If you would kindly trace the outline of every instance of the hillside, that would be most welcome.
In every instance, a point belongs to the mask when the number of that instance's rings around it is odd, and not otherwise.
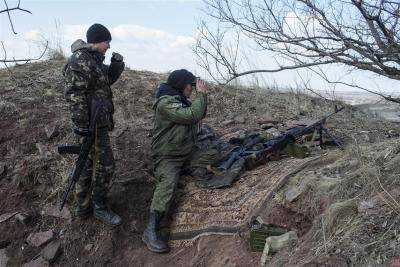
[[[62,249],[62,253],[56,260],[55,265],[96,265],[101,264],[151,266],[259,266],[261,252],[251,252],[248,243],[249,233],[248,220],[255,214],[266,223],[275,224],[297,232],[299,238],[293,247],[282,249],[267,260],[273,266],[305,265],[310,266],[341,266],[371,263],[399,263],[400,168],[400,125],[372,116],[363,109],[350,106],[328,121],[329,128],[346,142],[345,149],[311,147],[311,156],[305,159],[285,158],[259,167],[243,175],[232,188],[216,190],[197,189],[191,179],[185,177],[179,188],[181,197],[172,216],[174,231],[183,225],[193,230],[208,224],[213,225],[212,218],[219,216],[223,223],[241,226],[237,232],[201,235],[181,238],[173,242],[173,250],[168,255],[155,255],[147,251],[140,239],[146,222],[154,183],[151,169],[150,148],[153,113],[152,109],[154,89],[167,75],[144,71],[126,70],[113,88],[114,94],[116,127],[112,135],[116,169],[109,196],[112,208],[124,219],[122,227],[112,229],[92,219],[85,221],[76,220],[66,208],[61,214],[55,211],[74,159],[58,155],[54,149],[57,144],[74,142],[63,92],[61,73],[64,60],[51,60],[14,67],[9,71],[0,69],[0,217],[0,264],[17,265],[31,262],[44,263],[42,256],[44,245],[36,247],[31,241],[30,234],[50,231]],[[333,110],[334,103],[296,92],[286,93],[257,88],[213,87],[207,117],[204,122],[212,127],[224,138],[241,134],[247,130],[259,130],[263,121],[277,121],[276,128],[281,130],[294,121],[316,119]],[[276,188],[276,182],[283,177],[290,178],[282,188]],[[297,192],[295,199],[288,200],[289,192]],[[184,217],[189,218],[180,225],[175,222]],[[196,222],[190,221],[190,214],[196,218]],[[69,207],[72,211],[72,200]]]

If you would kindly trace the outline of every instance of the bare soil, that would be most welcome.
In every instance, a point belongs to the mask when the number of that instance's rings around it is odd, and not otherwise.
[[[185,266],[258,266],[261,254],[249,251],[247,235],[220,236],[216,235],[200,237],[191,247],[177,248],[167,255],[156,255],[148,251],[141,241],[141,234],[144,229],[154,185],[149,148],[151,140],[153,94],[156,87],[167,75],[141,71],[127,70],[114,86],[116,130],[112,133],[113,146],[117,167],[117,172],[111,186],[109,197],[111,208],[123,217],[122,227],[110,228],[91,218],[83,221],[73,218],[69,220],[51,217],[42,213],[44,206],[57,205],[73,162],[73,157],[62,157],[55,152],[55,145],[74,141],[70,128],[67,106],[63,98],[61,69],[65,61],[51,60],[12,68],[12,74],[5,70],[0,70],[0,164],[5,163],[5,171],[0,174],[0,215],[11,212],[25,212],[32,218],[26,225],[13,218],[0,224],[0,249],[5,248],[10,261],[8,265],[21,265],[38,257],[42,248],[31,247],[26,242],[28,235],[34,232],[53,230],[62,242],[63,252],[54,265],[84,265]],[[265,221],[297,231],[300,238],[294,250],[284,250],[273,257],[271,263],[314,266],[339,266],[343,264],[363,262],[361,257],[352,257],[353,249],[351,242],[338,243],[338,233],[328,237],[335,245],[323,248],[320,216],[326,212],[331,204],[338,200],[356,197],[362,200],[381,192],[359,189],[362,180],[366,177],[359,164],[353,168],[347,155],[363,161],[364,167],[378,159],[376,153],[384,155],[385,150],[394,147],[400,130],[399,125],[369,118],[367,113],[348,106],[345,112],[337,115],[329,124],[334,133],[345,140],[349,149],[332,161],[311,168],[313,172],[343,179],[337,190],[325,194],[317,184],[306,192],[295,203],[287,203],[277,196],[262,216]],[[210,97],[209,117],[204,121],[222,134],[260,128],[260,121],[271,118],[278,121],[277,128],[284,128],[283,122],[291,120],[314,119],[333,109],[333,103],[298,93],[284,93],[255,89],[215,87]],[[382,224],[386,221],[388,226],[379,228],[377,233],[366,232],[362,236],[367,243],[382,235],[398,219],[395,206],[391,213],[387,212],[378,220]],[[400,256],[396,252],[379,245],[370,259],[379,262],[378,257],[383,255],[383,263]],[[384,187],[398,185],[397,181],[389,175],[382,182]],[[54,125],[58,133],[48,139],[45,128]],[[393,152],[382,162],[383,166],[395,157],[397,152]],[[293,180],[298,182],[309,174],[303,173]],[[313,151],[322,157],[330,151]],[[362,237],[354,230],[352,241]],[[370,153],[369,149],[374,145],[379,148]],[[73,203],[72,198],[68,205],[72,211]],[[396,248],[397,243],[390,243]]]

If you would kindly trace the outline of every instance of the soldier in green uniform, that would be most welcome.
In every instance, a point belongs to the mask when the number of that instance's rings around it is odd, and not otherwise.
[[[114,109],[111,85],[116,82],[124,69],[123,57],[117,53],[113,53],[110,66],[103,63],[106,51],[110,48],[111,35],[108,29],[100,24],[94,24],[88,30],[86,35],[87,41],[77,40],[71,46],[72,54],[64,68],[63,74],[66,82],[65,95],[70,107],[71,117],[75,134],[81,139],[87,134],[94,131],[95,141],[88,160],[76,188],[76,216],[83,218],[91,215],[103,222],[113,226],[121,225],[121,218],[107,207],[107,199],[108,185],[113,175],[115,165],[110,141],[109,132],[113,130],[114,124],[113,117]]]
[[[154,166],[154,172],[156,179],[156,184],[150,210],[149,222],[142,236],[143,241],[151,251],[160,253],[169,251],[169,247],[167,243],[161,239],[158,233],[160,222],[168,210],[182,170],[187,166],[193,165],[194,161],[198,163],[201,156],[196,149],[197,136],[199,129],[199,122],[206,116],[207,102],[207,94],[208,89],[204,82],[198,79],[189,71],[183,69],[173,71],[169,76],[167,82],[160,85],[156,92],[156,97],[154,106],[155,116],[152,145],[152,154]],[[192,102],[189,99],[192,93],[194,83],[198,90]],[[209,154],[210,158],[217,158]],[[217,150],[211,153],[218,154]]]

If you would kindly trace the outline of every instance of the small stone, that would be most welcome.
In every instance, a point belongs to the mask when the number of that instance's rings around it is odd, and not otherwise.
[[[27,214],[22,213],[18,213],[15,217],[16,220],[25,225],[26,225],[30,222],[31,218],[31,216]]]
[[[45,125],[45,130],[47,138],[50,139],[51,139],[57,136],[58,134],[59,136],[59,132],[56,126],[54,125],[47,125],[46,127]]]
[[[47,215],[50,216],[67,220],[70,220],[71,218],[71,214],[67,207],[62,207],[64,208],[60,211],[58,207],[54,206],[46,206],[42,212],[43,215]]]
[[[1,249],[0,252],[0,266],[7,266],[9,259],[7,255],[6,256],[6,251],[5,249]]]
[[[61,247],[61,242],[59,241],[55,241],[50,243],[42,250],[41,254],[44,259],[51,263],[53,263],[61,253],[62,252]]]
[[[52,230],[48,230],[50,231],[43,232],[33,233],[29,235],[27,239],[27,243],[35,247],[39,247],[49,242],[54,238],[54,234]]]
[[[89,251],[91,251],[93,247],[93,244],[87,244],[84,248],[84,250]]]
[[[288,202],[292,202],[298,198],[302,193],[302,190],[298,189],[300,188],[293,187],[291,188],[289,188],[285,193],[285,197]]]
[[[22,265],[22,267],[40,267],[49,266],[48,262],[46,261],[41,257],[38,258]]]

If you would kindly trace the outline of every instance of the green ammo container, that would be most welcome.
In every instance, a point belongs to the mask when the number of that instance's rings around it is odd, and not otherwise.
[[[256,252],[261,252],[264,250],[265,242],[266,238],[270,236],[279,236],[284,234],[289,231],[288,230],[278,226],[270,224],[261,224],[257,221],[255,221],[252,226],[250,232],[250,245],[251,251]]]

